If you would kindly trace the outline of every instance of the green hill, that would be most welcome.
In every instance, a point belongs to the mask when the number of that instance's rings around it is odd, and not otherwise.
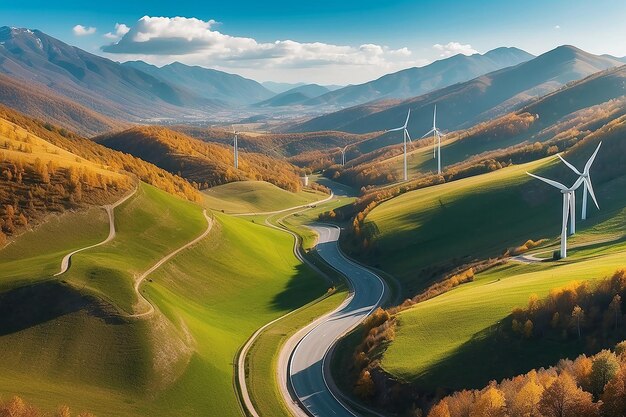
[[[100,213],[68,214],[22,235],[0,252],[3,267],[0,273],[0,340],[1,358],[0,395],[20,394],[39,407],[50,409],[61,403],[102,416],[241,415],[233,387],[233,359],[238,349],[257,327],[324,293],[327,286],[303,268],[292,252],[292,239],[287,234],[217,213],[211,233],[198,244],[178,254],[150,276],[140,289],[157,309],[148,316],[133,317],[128,314],[146,312],[145,305],[138,303],[132,280],[169,252],[200,235],[207,226],[200,207],[143,184],[137,194],[114,211],[118,236],[107,244],[75,255],[69,271],[55,279],[51,275],[59,270],[61,256],[71,249],[101,241],[107,232],[106,221]]]
[[[241,181],[214,187],[203,191],[205,198],[205,205],[211,209],[228,213],[238,213],[267,212],[281,210],[291,207],[303,205],[323,199],[328,196],[322,193],[309,190],[305,190],[295,193],[290,192],[282,189],[269,183],[260,181]]]

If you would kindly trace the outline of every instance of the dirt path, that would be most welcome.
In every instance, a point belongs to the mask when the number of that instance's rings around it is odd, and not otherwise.
[[[106,239],[99,243],[75,250],[64,256],[61,262],[61,270],[53,276],[58,276],[63,274],[69,269],[71,262],[71,257],[77,253],[103,245],[114,239],[116,235],[114,216],[114,209],[124,203],[136,193],[139,187],[136,187],[131,193],[125,196],[113,204],[103,206],[108,215],[109,221],[109,234]]]
[[[170,253],[162,258],[149,269],[137,277],[135,279],[134,288],[139,300],[148,306],[148,310],[141,313],[131,314],[130,317],[135,318],[142,318],[151,315],[155,310],[153,304],[140,292],[140,287],[144,280],[152,273],[165,263],[184,250],[194,245],[206,237],[212,229],[213,224],[213,220],[207,213],[206,209],[202,211],[207,223],[207,227],[201,235]]]

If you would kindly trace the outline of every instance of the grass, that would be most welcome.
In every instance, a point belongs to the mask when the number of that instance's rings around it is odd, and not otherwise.
[[[92,245],[104,240],[107,236],[109,231],[108,217],[104,209],[98,208],[92,208],[78,213],[68,212],[61,215],[50,215],[44,223],[23,233],[11,243],[0,251],[0,290],[3,290],[49,278],[60,270],[62,257],[73,250]]]
[[[476,360],[489,354],[489,349],[481,340],[488,329],[504,321],[514,308],[525,306],[530,295],[546,296],[550,289],[561,286],[575,280],[581,281],[605,278],[618,269],[626,267],[626,246],[623,242],[615,245],[573,250],[567,260],[534,264],[521,264],[509,263],[477,275],[475,281],[461,286],[443,295],[419,304],[408,310],[399,314],[396,338],[384,354],[382,365],[391,374],[404,380],[414,381],[421,388],[435,389],[442,387],[456,388],[478,387],[492,379],[498,379],[527,371],[531,368],[550,365],[565,356],[578,354],[585,347],[547,342],[528,342],[523,352],[494,353],[488,361]],[[459,366],[463,368],[464,372],[459,372]]]
[[[205,199],[205,205],[214,210],[232,214],[275,211],[306,204],[323,199],[326,195],[320,192],[306,189],[297,193],[293,193],[282,189],[272,184],[261,181],[239,181],[211,188],[203,192]]]

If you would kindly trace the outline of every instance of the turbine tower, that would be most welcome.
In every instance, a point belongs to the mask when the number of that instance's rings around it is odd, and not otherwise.
[[[436,112],[437,108],[435,104],[434,110],[433,123],[433,128],[429,132],[422,136],[423,139],[433,133],[433,140],[434,138],[433,147],[433,158],[437,158],[438,162],[438,174],[441,174],[442,170],[441,169],[441,139],[444,135],[436,126]]]
[[[567,257],[568,218],[570,221],[570,234],[575,234],[575,223],[574,219],[575,215],[575,192],[580,186],[584,179],[581,177],[569,188],[558,182],[532,174],[526,173],[530,176],[540,180],[560,190],[563,195],[563,212],[561,237],[560,254],[563,259]]]
[[[401,131],[402,129],[403,133],[404,156],[404,181],[408,181],[407,157],[407,139],[412,143],[409,133],[407,129],[408,124],[410,116],[410,110],[409,108],[406,120],[404,125],[398,128],[392,129],[386,132]]]
[[[558,156],[565,164],[581,178],[583,179],[583,193],[582,208],[581,219],[586,221],[587,215],[587,206],[588,194],[591,196],[597,208],[599,209],[599,205],[596,198],[593,188],[590,176],[590,169],[601,146],[602,142],[600,142],[594,152],[589,159],[585,165],[582,173],[575,167],[570,163],[565,160],[560,154]]]
[[[238,169],[238,133],[234,128],[233,130],[234,137],[233,144],[234,166],[235,169]]]

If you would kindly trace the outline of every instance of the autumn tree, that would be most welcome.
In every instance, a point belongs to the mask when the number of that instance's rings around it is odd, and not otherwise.
[[[437,403],[430,411],[428,415],[428,417],[451,417],[450,411],[448,407],[446,400],[442,400]]]
[[[597,398],[601,395],[604,390],[605,385],[616,375],[620,368],[620,365],[614,353],[608,350],[604,350],[596,355],[593,360],[590,378],[590,386],[593,394]]]
[[[483,393],[481,393],[474,405],[470,413],[470,417],[506,417],[506,404],[505,397],[502,391],[492,385],[486,389]]]
[[[562,372],[552,384],[544,390],[542,397],[539,403],[539,410],[544,417],[578,417],[584,415],[588,417],[599,415],[598,405],[594,404],[591,394],[584,391],[577,386],[573,378],[566,372]]]
[[[536,373],[526,378],[529,379],[522,387],[514,398],[511,408],[511,416],[520,417],[537,417],[541,415],[539,411],[539,404],[544,388],[536,381]]]
[[[609,306],[609,310],[612,314],[613,312],[614,320],[614,326],[615,330],[617,330],[622,313],[621,310],[621,296],[617,293],[613,298]]]
[[[582,335],[581,332],[581,323],[584,319],[584,312],[582,308],[578,305],[576,305],[573,310],[572,313],[572,319],[573,319],[577,329],[578,339],[580,340]]]
[[[375,389],[374,383],[371,376],[370,372],[367,370],[363,370],[360,375],[358,379],[354,390],[356,394],[360,397],[364,399],[369,399],[374,395]]]

